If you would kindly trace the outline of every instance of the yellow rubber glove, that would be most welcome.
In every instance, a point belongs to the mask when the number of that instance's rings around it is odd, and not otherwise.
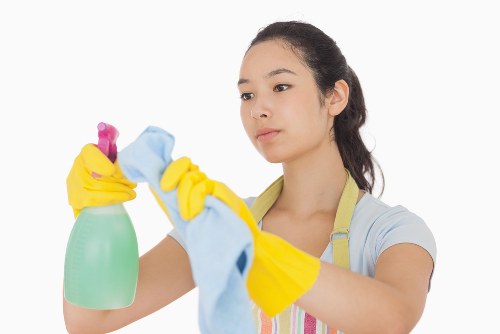
[[[135,190],[136,184],[127,180],[121,171],[117,163],[112,163],[99,149],[95,144],[86,144],[75,159],[71,169],[66,180],[69,204],[73,208],[75,219],[83,208],[89,206],[101,206],[120,203],[134,199],[136,196]]]
[[[283,239],[273,234],[258,229],[257,223],[243,200],[222,183],[207,178],[205,174],[199,171],[198,166],[191,163],[190,159],[185,157],[172,162],[163,174],[160,184],[161,189],[168,192],[177,188],[179,212],[184,220],[191,220],[203,210],[206,196],[210,195],[219,199],[231,208],[246,224],[250,230],[254,239],[254,259],[248,275],[247,284],[249,295],[262,310],[271,318],[285,309],[313,286],[319,273],[320,267],[320,260],[294,247]]]
[[[183,182],[200,182],[202,177],[207,178],[202,172],[194,173],[189,173],[200,171],[197,165],[192,164],[190,159],[186,157],[182,157],[169,164],[169,165],[163,174],[160,183],[161,190],[170,189],[174,189],[179,182],[181,177],[183,177],[185,181]],[[164,203],[151,186],[150,189],[160,206],[172,222],[172,216],[169,212]],[[196,202],[196,209],[197,214],[202,211],[204,203],[204,198],[202,203],[200,200]],[[188,209],[185,207],[179,207],[181,217],[189,216]],[[190,177],[198,178],[191,180]]]

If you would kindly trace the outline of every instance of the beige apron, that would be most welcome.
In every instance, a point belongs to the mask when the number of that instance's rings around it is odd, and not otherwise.
[[[355,181],[346,168],[347,179],[339,204],[334,222],[334,226],[330,236],[330,240],[332,244],[333,258],[333,263],[346,269],[350,269],[349,254],[349,229],[351,220],[357,201],[359,190]],[[280,176],[256,198],[250,208],[251,213],[258,223],[272,206],[280,195],[283,187],[283,176]],[[253,311],[255,319],[260,322],[260,334],[274,333],[271,328],[280,328],[279,333],[287,334],[298,332],[303,332],[302,327],[296,329],[290,323],[292,308],[288,308],[277,316],[287,320],[280,319],[283,325],[272,324],[272,320],[268,318],[255,307]],[[340,333],[342,332],[329,328],[328,333]],[[297,327],[301,327],[299,323]]]

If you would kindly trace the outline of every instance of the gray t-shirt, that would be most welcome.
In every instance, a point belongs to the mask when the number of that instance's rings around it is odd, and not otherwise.
[[[426,224],[421,218],[404,207],[399,205],[392,207],[367,193],[356,204],[350,226],[349,239],[350,270],[367,276],[374,277],[375,271],[375,265],[382,252],[391,246],[402,243],[410,243],[418,245],[426,250],[430,254],[435,264],[437,251],[434,236]],[[331,241],[319,259],[329,263],[333,262],[332,247]],[[185,244],[177,230],[174,229],[168,234],[175,239],[185,248]],[[255,197],[244,199],[248,206],[252,204]],[[257,224],[262,228],[262,220]]]

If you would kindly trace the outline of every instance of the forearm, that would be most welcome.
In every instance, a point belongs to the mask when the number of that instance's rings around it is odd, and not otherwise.
[[[311,289],[297,300],[296,304],[318,319],[333,327],[341,329],[347,333],[409,333],[419,319],[421,312],[416,311],[412,304],[398,289],[378,280],[352,272],[331,264],[322,262],[319,276]]]
[[[66,326],[67,331],[71,334],[77,334],[94,333],[92,334],[106,333],[104,329],[99,326],[105,323],[106,314],[110,311],[104,310],[94,310],[82,308],[72,304],[68,302],[63,298],[63,308],[64,318]]]
[[[425,249],[414,244],[407,243],[394,245],[382,252],[376,262],[374,278],[357,274],[328,263],[321,262],[321,268],[318,276],[313,286],[295,303],[312,315],[331,326],[342,330],[350,334],[361,333],[409,333],[414,327],[422,315],[425,305],[429,285],[429,281],[434,265],[432,257]]]
[[[133,304],[125,308],[110,310],[91,310],[73,305],[63,300],[64,319],[69,333],[90,333],[94,334],[112,332],[152,313],[174,301],[194,288],[194,284],[188,256],[184,249],[172,237],[165,237],[162,241],[145,254],[141,256],[139,264],[139,275],[137,283],[137,288]]]

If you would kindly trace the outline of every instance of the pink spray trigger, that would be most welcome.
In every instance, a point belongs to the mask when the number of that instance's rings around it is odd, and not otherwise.
[[[110,161],[114,163],[117,157],[117,150],[116,141],[119,134],[118,130],[113,126],[104,122],[100,122],[97,127],[98,131],[98,142],[97,146],[103,154],[104,154],[108,157]],[[98,178],[102,175],[92,172],[92,176]]]
[[[116,141],[119,134],[117,129],[111,125],[103,122],[100,122],[97,127],[98,129],[98,135],[99,139],[97,145],[100,150],[114,163],[117,157],[117,150]]]

